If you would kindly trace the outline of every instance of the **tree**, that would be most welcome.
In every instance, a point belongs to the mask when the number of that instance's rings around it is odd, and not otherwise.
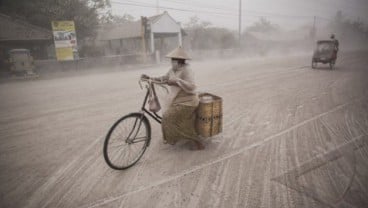
[[[82,39],[86,37],[90,37],[95,35],[95,29],[99,23],[100,19],[109,12],[108,9],[110,6],[109,0],[31,0],[33,1],[25,0],[2,0],[0,7],[0,11],[11,16],[22,18],[32,24],[49,29],[51,29],[51,21],[64,20],[73,20],[75,21],[78,39]]]
[[[236,42],[234,34],[230,31],[224,28],[211,27],[211,23],[206,21],[201,21],[197,16],[193,16],[185,25],[185,30],[188,34],[188,35],[192,49],[224,49],[231,48],[235,47]]]
[[[135,21],[135,18],[132,16],[128,14],[124,14],[123,16],[113,15],[111,17],[109,21],[107,22],[116,23],[122,23],[131,22]]]
[[[330,29],[336,33],[340,36],[344,34],[346,35],[344,36],[350,36],[347,34],[360,34],[365,36],[368,37],[367,29],[368,29],[367,27],[359,18],[355,20],[351,20],[345,17],[344,16],[342,11],[338,11],[335,16],[333,20],[330,23]]]
[[[344,20],[344,18],[341,10],[339,10],[336,14],[334,20],[335,23],[338,24],[342,24]]]
[[[186,28],[193,29],[198,28],[196,29],[206,28],[212,25],[212,23],[207,21],[200,21],[199,17],[197,16],[192,16],[188,22],[189,23],[185,23],[184,26]]]
[[[272,24],[270,21],[263,17],[262,16],[259,20],[249,27],[246,30],[250,32],[261,32],[265,33],[268,32],[272,32],[279,31],[279,26],[275,24]]]

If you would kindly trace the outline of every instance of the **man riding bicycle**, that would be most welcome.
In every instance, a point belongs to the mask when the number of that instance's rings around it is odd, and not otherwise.
[[[152,78],[144,74],[140,77],[143,79],[152,79],[168,85],[170,86],[169,102],[169,106],[162,115],[162,129],[164,142],[173,145],[180,140],[184,139],[192,141],[195,145],[195,149],[200,150],[204,149],[204,145],[200,141],[200,139],[196,131],[195,127],[196,111],[199,101],[194,80],[194,75],[185,60],[190,60],[190,58],[184,50],[180,46],[167,55],[166,57],[171,58],[172,67],[164,76]]]

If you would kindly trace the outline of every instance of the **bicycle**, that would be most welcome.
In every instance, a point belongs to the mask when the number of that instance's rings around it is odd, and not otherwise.
[[[168,93],[168,89],[162,83],[152,79],[140,79],[139,84],[142,90],[142,82],[145,82],[147,91],[141,109],[141,111],[128,114],[116,121],[109,130],[105,138],[103,149],[104,158],[109,167],[118,170],[123,170],[131,167],[137,163],[141,158],[150,144],[151,138],[151,126],[146,114],[153,118],[157,122],[161,124],[162,117],[155,112],[149,111],[146,107],[147,102],[150,92],[150,88],[151,84],[154,84],[164,88]]]

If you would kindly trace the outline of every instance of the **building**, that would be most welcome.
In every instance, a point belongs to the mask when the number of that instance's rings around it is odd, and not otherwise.
[[[118,24],[105,24],[100,27],[98,33],[97,40],[104,49],[105,55],[121,55],[152,54],[158,50],[161,54],[165,54],[179,45],[182,45],[182,41],[184,32],[181,28],[180,23],[176,22],[166,11],[162,14],[150,17],[141,17],[141,19],[137,21]]]
[[[53,36],[51,31],[31,24],[25,21],[10,17],[4,14],[0,13],[0,59],[3,60],[6,55],[7,51],[14,49],[29,49],[34,59],[46,59],[50,58],[54,56]]]

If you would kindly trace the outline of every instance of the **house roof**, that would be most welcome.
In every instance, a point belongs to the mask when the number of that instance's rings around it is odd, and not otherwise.
[[[152,23],[151,24],[155,22],[162,16],[166,13],[168,12],[165,11],[164,13],[157,15],[152,16],[147,18],[148,19],[148,23]]]
[[[52,40],[52,34],[51,30],[48,30],[31,24],[25,21],[14,18],[11,17],[4,14],[0,13],[0,41],[9,41],[16,40],[16,41],[23,40]]]
[[[141,20],[136,20],[138,21],[115,24],[107,24],[101,25],[98,31],[97,39],[100,40],[115,40],[120,39],[137,38],[141,37],[142,33],[142,24]],[[166,11],[161,14],[149,17],[147,17],[148,22],[147,22],[149,25],[154,23],[159,20],[161,16],[168,14]],[[187,34],[182,30],[183,36]]]

